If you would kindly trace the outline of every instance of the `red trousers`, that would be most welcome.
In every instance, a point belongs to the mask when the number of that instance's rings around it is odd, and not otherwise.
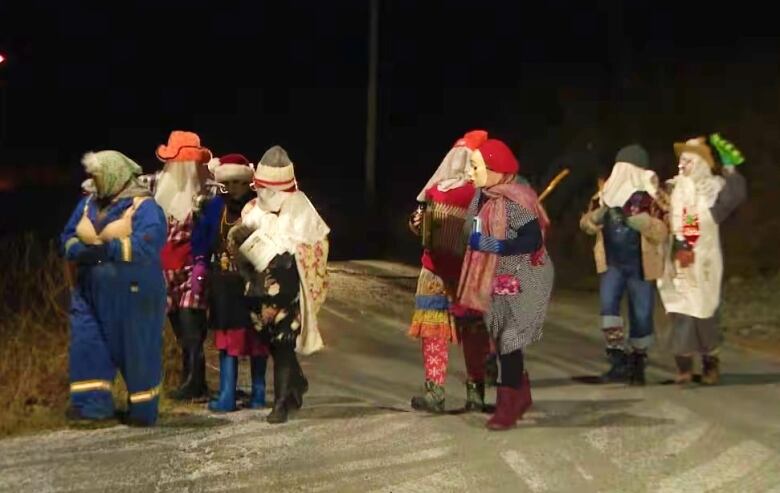
[[[490,341],[486,330],[483,325],[476,327],[466,327],[460,330],[460,340],[462,344],[467,373],[468,381],[482,382],[485,378],[485,362],[490,350]],[[423,361],[426,381],[431,381],[439,385],[444,385],[447,375],[449,358],[448,349],[448,339],[443,337],[423,337],[422,342]]]

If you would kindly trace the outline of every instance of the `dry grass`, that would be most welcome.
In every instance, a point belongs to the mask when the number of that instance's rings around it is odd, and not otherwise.
[[[64,264],[53,244],[43,245],[30,236],[0,241],[0,375],[0,436],[66,426],[64,414],[68,404],[68,321],[69,289],[67,285]],[[169,389],[178,380],[179,352],[170,330],[164,331],[164,383]],[[126,392],[119,377],[115,389],[115,397],[118,407],[124,407]]]

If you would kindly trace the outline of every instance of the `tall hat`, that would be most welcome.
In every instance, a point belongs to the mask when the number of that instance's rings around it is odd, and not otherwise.
[[[215,180],[220,183],[235,180],[249,182],[253,181],[254,167],[244,155],[235,153],[216,158],[213,158],[208,164],[209,170],[214,174]]]
[[[196,133],[186,131],[176,130],[170,133],[167,145],[161,145],[157,147],[156,154],[157,158],[163,162],[173,161],[176,162],[186,162],[208,163],[212,156],[211,151],[205,147],[201,147],[200,138]]]
[[[707,163],[711,168],[715,168],[715,159],[705,137],[699,137],[690,139],[685,142],[679,142],[674,144],[674,150],[678,159],[683,152],[690,152],[698,155],[707,162]]]
[[[254,175],[254,184],[256,188],[266,188],[278,191],[284,191],[289,192],[297,190],[293,163],[291,162],[287,153],[281,146],[275,145],[266,151],[260,160]]]
[[[519,163],[511,150],[503,141],[496,139],[486,139],[477,149],[480,153],[488,169],[495,172],[507,174],[518,174],[520,169]]]

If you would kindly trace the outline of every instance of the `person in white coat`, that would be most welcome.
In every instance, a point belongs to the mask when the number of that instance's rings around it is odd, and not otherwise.
[[[320,350],[324,345],[317,326],[317,313],[325,298],[327,290],[328,227],[304,193],[298,189],[293,166],[286,151],[281,146],[273,146],[261,158],[254,176],[254,184],[258,197],[247,204],[243,210],[240,224],[233,227],[229,234],[229,240],[238,251],[239,268],[247,281],[247,295],[255,299],[252,316],[255,327],[269,344],[274,364],[274,405],[267,422],[280,423],[287,421],[289,410],[301,408],[303,395],[309,388],[295,353],[307,355]]]
[[[663,277],[658,282],[659,293],[672,323],[671,344],[677,367],[676,383],[685,384],[692,382],[694,357],[699,354],[702,359],[702,384],[718,384],[720,371],[718,353],[723,338],[718,321],[723,271],[723,254],[721,248],[719,226],[746,199],[746,185],[744,177],[735,168],[745,160],[734,146],[714,133],[710,138],[700,137],[673,145],[679,160],[679,174],[668,182],[671,189],[669,218],[670,228],[670,254],[667,258]]]

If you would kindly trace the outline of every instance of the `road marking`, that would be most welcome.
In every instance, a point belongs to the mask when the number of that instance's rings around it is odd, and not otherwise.
[[[691,491],[704,492],[709,491],[741,478],[770,458],[774,452],[760,443],[753,441],[746,441],[729,449],[712,460],[678,475],[661,480],[657,493],[674,493],[684,491]]]
[[[337,310],[326,304],[322,306],[322,309],[332,314],[337,317],[350,323],[355,321],[355,319],[347,315],[342,312]]]
[[[468,488],[468,483],[462,472],[457,468],[449,468],[435,473],[431,473],[421,478],[417,478],[405,481],[397,484],[386,486],[374,490],[370,493],[439,493],[443,491],[466,491]]]
[[[672,432],[674,434],[666,439],[661,447],[661,453],[668,455],[677,455],[683,452],[706,434],[710,430],[711,426],[710,424],[700,424],[692,427],[679,433]]]
[[[526,485],[535,493],[542,492],[547,490],[547,486],[544,480],[531,465],[525,457],[515,450],[507,450],[500,454],[502,458],[505,462]]]
[[[593,481],[594,477],[583,468],[579,463],[575,463],[575,467],[579,474],[587,481]]]
[[[395,457],[384,457],[376,459],[366,459],[353,461],[338,465],[336,468],[341,472],[352,472],[377,468],[383,468],[411,463],[415,463],[420,461],[437,459],[445,456],[451,452],[452,446],[441,447],[428,449]]]
[[[607,453],[609,447],[608,446],[610,440],[609,433],[609,429],[606,427],[599,427],[584,433],[585,440],[595,449],[603,453]]]

